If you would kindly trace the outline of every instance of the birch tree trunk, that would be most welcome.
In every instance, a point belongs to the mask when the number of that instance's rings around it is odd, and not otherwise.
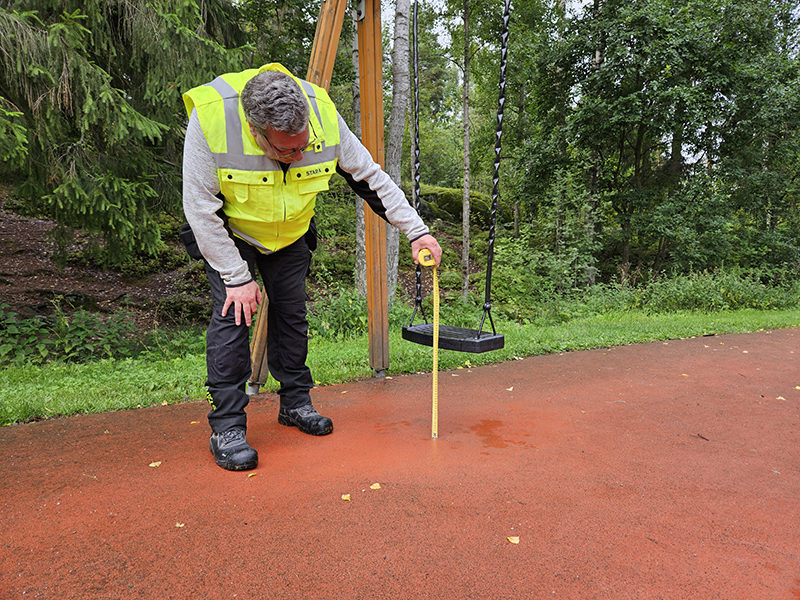
[[[463,174],[462,227],[462,299],[465,303],[468,299],[469,284],[470,212],[470,136],[469,113],[469,76],[470,54],[469,21],[469,0],[464,0],[463,22],[464,26],[464,65],[462,102],[463,106],[464,157]]]
[[[598,183],[599,165],[602,158],[593,152],[591,158],[591,166],[589,175],[589,198],[585,207],[584,228],[587,246],[591,248],[597,233],[597,220],[600,206]],[[603,35],[599,33],[595,45],[595,53],[592,66],[594,70],[599,70],[604,61],[604,48]],[[596,284],[597,265],[592,253],[592,259],[586,264],[585,279],[586,285],[592,287]],[[603,0],[595,0],[594,5],[595,13],[598,17],[603,5]]]
[[[392,77],[393,91],[386,154],[386,172],[399,187],[401,181],[402,144],[410,92],[409,61],[409,32],[410,0],[397,0],[394,24],[394,39],[392,59]],[[399,230],[388,224],[386,231],[387,253],[387,283],[389,304],[393,304],[398,278],[399,244]]]
[[[366,242],[364,212],[364,201],[359,197],[355,195],[356,221],[356,239],[354,275],[357,293],[365,299],[367,295],[366,266]],[[360,92],[358,29],[356,10],[352,14],[354,25],[354,31],[352,57],[355,76],[352,89],[353,97],[353,108],[354,114],[353,133],[360,141],[361,137]]]

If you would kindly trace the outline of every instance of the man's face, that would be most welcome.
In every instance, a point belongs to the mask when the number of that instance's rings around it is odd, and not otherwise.
[[[264,131],[259,130],[250,123],[250,129],[251,133],[255,138],[259,146],[269,158],[288,164],[295,161],[301,160],[305,149],[309,147],[311,140],[308,126],[302,133],[294,135],[287,134],[269,127]]]

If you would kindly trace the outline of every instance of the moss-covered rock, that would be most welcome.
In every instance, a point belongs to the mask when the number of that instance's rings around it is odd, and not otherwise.
[[[421,185],[420,192],[420,211],[423,218],[427,222],[437,219],[450,223],[460,223],[462,219],[463,197],[463,191],[459,188],[448,188],[433,186]],[[470,225],[475,228],[482,229],[488,229],[490,222],[490,216],[492,199],[490,195],[475,191],[470,191]],[[499,205],[498,210],[498,219],[509,222],[513,219],[510,208]],[[410,185],[403,185],[410,202],[411,200]]]

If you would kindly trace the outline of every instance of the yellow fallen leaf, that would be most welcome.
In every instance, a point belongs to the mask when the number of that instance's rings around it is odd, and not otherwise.
[[[342,394],[346,394],[347,392],[347,390],[341,392]]]
[[[689,377],[689,375],[687,374],[682,374],[682,377]]]
[[[175,525],[176,528],[181,528],[185,527],[185,524],[183,523],[177,522]]]
[[[508,541],[512,544],[519,544],[520,538],[517,536],[510,536],[506,538],[508,539]]]
[[[742,352],[745,353],[745,354],[749,352],[745,350]]]
[[[197,424],[200,422],[196,421],[191,421],[190,424]]]
[[[392,380],[393,378],[389,376],[386,376],[385,379],[388,380]]]
[[[150,467],[159,467],[162,463],[161,461],[157,461],[149,464]]]
[[[375,483],[370,486],[370,489],[375,490],[381,489],[381,485],[379,483]]]
[[[252,472],[247,475],[247,477],[248,479],[253,477],[257,475],[257,473],[256,472]]]
[[[776,399],[778,400],[785,401],[785,398],[781,396],[778,396]]]
[[[344,501],[350,501],[351,499],[351,498],[350,494],[343,494],[340,498]]]
[[[165,400],[163,401],[162,401],[161,405],[163,406],[167,406],[168,404],[169,403]]]
[[[513,391],[513,386],[509,388],[507,388],[507,391]]]
[[[796,386],[796,389],[800,390],[800,386]]]
[[[462,366],[458,366],[457,369],[459,370],[463,370],[464,367]]]

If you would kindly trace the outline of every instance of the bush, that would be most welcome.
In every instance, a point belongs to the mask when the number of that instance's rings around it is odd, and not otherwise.
[[[737,270],[719,270],[680,275],[667,279],[652,281],[643,292],[641,298],[642,307],[653,312],[671,312],[686,310],[709,312],[750,308],[763,310],[796,307],[800,298],[797,285],[789,286],[769,287],[762,283],[758,273],[745,274]]]
[[[30,362],[36,364],[59,359],[74,362],[80,362],[105,358],[123,358],[130,355],[130,341],[135,328],[128,312],[120,312],[105,318],[81,309],[68,316],[56,304],[56,314],[52,317],[41,317],[23,318],[4,304],[0,306],[0,364]]]
[[[308,314],[309,330],[309,335],[323,337],[330,339],[343,340],[359,336],[366,333],[368,327],[367,308],[366,299],[359,296],[354,289],[337,284],[330,294],[322,297],[314,303]]]
[[[140,338],[135,358],[139,359],[162,360],[169,360],[185,358],[191,356],[201,356],[205,354],[206,347],[205,340],[205,328],[201,326],[193,326],[191,327],[169,328],[164,329],[156,327]]]

